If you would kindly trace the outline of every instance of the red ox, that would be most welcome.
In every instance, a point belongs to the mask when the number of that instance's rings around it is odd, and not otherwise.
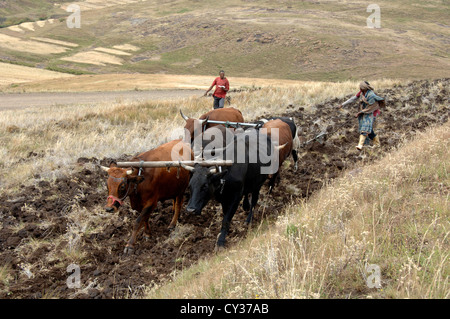
[[[203,131],[208,128],[222,124],[216,124],[210,123],[206,120],[218,121],[239,122],[245,122],[241,112],[239,110],[229,107],[231,108],[227,108],[215,109],[210,111],[200,116],[199,119]],[[183,114],[180,109],[181,116],[185,119],[186,123],[184,128],[188,130],[190,134],[191,142],[194,138],[195,119],[189,118]]]
[[[279,119],[274,120],[270,120],[261,127],[267,129],[267,134],[271,137],[273,129],[278,129],[279,146],[284,146],[279,148],[279,168],[277,172],[271,176],[269,176],[269,193],[271,192],[274,186],[276,180],[280,173],[281,166],[286,159],[291,154],[293,147],[293,139],[291,130],[290,126],[286,123]]]
[[[123,205],[123,201],[128,197],[130,198],[131,207],[140,213],[134,224],[131,237],[127,244],[124,253],[132,253],[138,232],[144,227],[144,236],[148,238],[150,234],[148,221],[151,213],[156,207],[158,202],[172,199],[174,215],[168,229],[175,228],[179,216],[183,201],[183,195],[189,183],[189,179],[190,173],[182,167],[162,168],[143,168],[141,174],[137,168],[129,169],[119,168],[114,163],[107,167],[101,168],[109,173],[107,183],[109,196],[105,208],[108,212],[116,211]],[[174,146],[180,147],[181,140],[174,140],[139,155],[130,160],[134,162],[145,161],[168,161],[185,159],[186,160],[192,159],[192,154],[182,154],[187,149],[191,153],[189,145],[180,151],[174,152],[178,155],[174,159],[172,154],[174,150],[180,150]]]

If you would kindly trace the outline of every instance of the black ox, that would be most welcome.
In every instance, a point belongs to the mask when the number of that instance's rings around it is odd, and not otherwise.
[[[243,204],[244,210],[249,211],[247,222],[251,221],[254,208],[258,201],[260,189],[268,177],[273,171],[278,169],[277,157],[279,146],[273,144],[270,137],[253,129],[230,135],[229,130],[221,128],[216,134],[229,136],[225,148],[220,143],[215,149],[208,147],[209,141],[202,139],[203,155],[204,159],[233,159],[233,165],[225,167],[203,167],[197,164],[193,167],[184,167],[192,172],[189,185],[191,196],[186,209],[189,213],[200,214],[202,210],[211,199],[215,199],[221,204],[223,212],[222,227],[216,244],[219,248],[225,246],[225,238],[229,230],[232,219],[243,197],[251,196],[251,201],[246,200]],[[203,133],[207,134],[209,130],[217,130],[217,128],[210,128]]]

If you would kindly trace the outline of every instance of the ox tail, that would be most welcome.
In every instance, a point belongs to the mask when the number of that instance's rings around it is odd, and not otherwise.
[[[293,149],[297,151],[301,148],[301,143],[298,136],[299,128],[296,124],[295,135],[293,138]]]

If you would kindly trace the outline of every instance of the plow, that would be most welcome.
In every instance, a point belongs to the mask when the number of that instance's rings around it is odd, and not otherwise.
[[[326,132],[322,132],[320,133],[311,139],[301,144],[301,147],[304,147],[309,144],[315,141],[317,141],[321,144],[325,144],[324,143],[328,137],[328,133]]]

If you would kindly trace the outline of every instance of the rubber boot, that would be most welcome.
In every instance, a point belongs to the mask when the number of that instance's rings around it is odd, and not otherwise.
[[[373,140],[373,146],[375,147],[379,147],[381,146],[380,141],[378,135],[374,137]]]
[[[356,148],[361,151],[363,147],[364,143],[366,139],[366,136],[361,134],[360,136],[358,146],[357,144]]]

